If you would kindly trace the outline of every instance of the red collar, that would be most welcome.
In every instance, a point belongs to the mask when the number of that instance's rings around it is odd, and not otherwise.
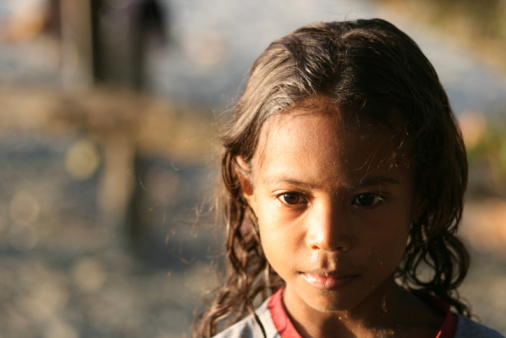
[[[268,304],[270,311],[272,317],[277,330],[282,338],[302,338],[296,330],[289,318],[282,300],[282,292],[284,288],[283,287],[275,293],[270,299]],[[423,298],[446,313],[445,320],[436,338],[454,338],[457,328],[457,317],[451,312],[450,305],[446,302],[433,296],[423,293],[416,293],[419,297]]]
[[[424,292],[417,292],[416,294],[421,298],[428,301],[430,303],[441,310],[446,313],[445,319],[441,328],[436,338],[453,338],[457,330],[457,326],[458,322],[455,314],[451,312],[450,304],[443,300]]]
[[[282,299],[282,292],[285,287],[281,287],[270,299],[268,305],[275,325],[277,330],[282,338],[301,338],[300,334],[296,330],[289,318],[285,309]]]

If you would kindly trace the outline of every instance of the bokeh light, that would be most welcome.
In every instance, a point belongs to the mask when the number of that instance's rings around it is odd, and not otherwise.
[[[84,139],[78,141],[71,146],[67,152],[65,159],[65,167],[69,175],[73,178],[79,180],[83,180],[89,178],[95,174],[101,162],[101,159],[99,151],[96,145],[88,140]]]

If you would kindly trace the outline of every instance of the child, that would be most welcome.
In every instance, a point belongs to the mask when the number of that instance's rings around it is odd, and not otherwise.
[[[498,333],[468,319],[470,310],[455,291],[466,275],[469,261],[468,253],[456,233],[461,218],[467,178],[467,164],[464,146],[446,95],[431,64],[408,36],[386,21],[375,19],[317,24],[304,27],[270,45],[254,64],[244,93],[237,106],[233,123],[224,138],[222,173],[225,187],[222,207],[226,223],[226,282],[216,291],[216,298],[194,328],[195,335],[209,337],[226,328],[219,337],[501,337]],[[263,304],[255,311],[253,306],[263,300]]]

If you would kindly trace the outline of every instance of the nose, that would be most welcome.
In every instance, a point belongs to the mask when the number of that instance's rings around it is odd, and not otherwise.
[[[308,223],[307,238],[308,244],[311,250],[338,251],[347,251],[351,249],[352,242],[350,234],[350,216],[345,206],[341,206],[336,202],[328,202],[315,206],[309,216]]]

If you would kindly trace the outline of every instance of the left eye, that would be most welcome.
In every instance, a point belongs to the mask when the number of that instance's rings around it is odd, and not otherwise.
[[[353,202],[355,204],[364,207],[371,207],[383,201],[383,199],[380,195],[372,193],[363,193],[356,196]]]

